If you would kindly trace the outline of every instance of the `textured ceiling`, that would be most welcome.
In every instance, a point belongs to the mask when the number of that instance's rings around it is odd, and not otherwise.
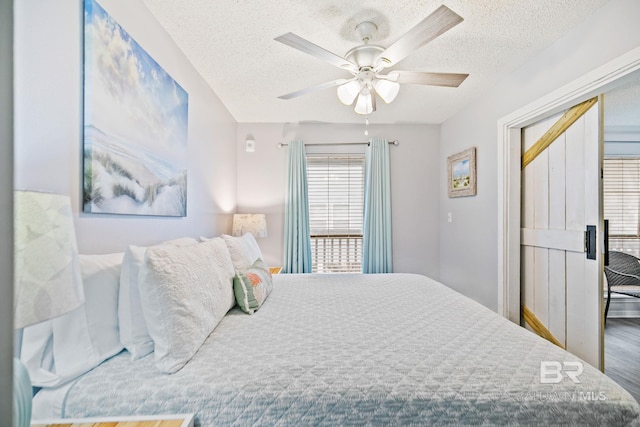
[[[350,76],[349,73],[273,40],[284,33],[292,32],[340,56],[359,43],[354,28],[361,21],[368,20],[378,24],[379,34],[372,42],[387,47],[444,2],[437,0],[191,0],[142,0],[222,101],[238,122],[305,122],[362,123],[364,118],[337,100],[335,87],[289,100],[280,100],[278,96],[321,83]],[[471,75],[457,88],[403,85],[396,100],[388,105],[379,100],[377,111],[370,115],[371,123],[441,123],[491,87],[501,78],[584,20],[609,0],[446,0],[445,4],[466,20],[411,55],[392,69],[419,71],[465,73]]]

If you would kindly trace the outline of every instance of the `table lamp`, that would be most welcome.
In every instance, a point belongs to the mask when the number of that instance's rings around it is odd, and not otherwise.
[[[267,237],[267,233],[266,214],[234,214],[233,217],[232,236],[241,236],[247,233],[251,233],[254,237],[259,238]]]
[[[73,218],[69,197],[51,193],[28,191],[14,191],[14,328],[19,329],[57,317],[81,306],[84,302],[84,297]],[[14,427],[25,427],[30,425],[31,419],[32,389],[27,370],[18,359],[14,357]]]

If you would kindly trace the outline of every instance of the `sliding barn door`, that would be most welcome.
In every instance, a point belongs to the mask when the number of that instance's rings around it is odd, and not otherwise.
[[[602,147],[600,133],[600,103],[594,98],[567,111],[524,128],[522,136],[523,168],[522,173],[521,263],[521,301],[525,326],[547,337],[596,367],[602,369],[602,277],[600,232],[602,224],[601,189],[601,169]]]

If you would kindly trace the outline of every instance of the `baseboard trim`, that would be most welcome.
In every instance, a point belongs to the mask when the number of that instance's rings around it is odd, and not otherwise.
[[[640,318],[640,298],[630,297],[622,295],[612,295],[611,301],[608,313],[608,318]]]

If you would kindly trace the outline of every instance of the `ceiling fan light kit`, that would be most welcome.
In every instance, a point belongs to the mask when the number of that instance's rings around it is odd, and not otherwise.
[[[386,74],[381,73],[387,68],[391,68],[413,52],[463,21],[461,17],[446,6],[442,5],[387,48],[374,44],[369,44],[377,32],[377,25],[369,20],[358,24],[355,29],[363,44],[350,49],[343,58],[292,33],[286,33],[275,40],[325,61],[351,73],[353,78],[335,80],[280,96],[281,99],[289,99],[326,88],[338,86],[337,95],[342,104],[351,105],[355,102],[354,112],[366,115],[376,111],[376,94],[387,104],[392,102],[399,93],[400,84],[412,84],[457,87],[465,80],[468,74],[441,73],[432,73],[394,70]]]
[[[361,86],[359,82],[355,80],[353,80],[338,87],[337,91],[337,95],[339,99],[343,104],[348,106],[352,105],[361,90]]]
[[[375,111],[375,97],[373,93],[366,87],[365,87],[358,96],[358,97],[354,111],[359,114],[365,115]]]
[[[374,87],[376,92],[382,99],[385,103],[389,104],[395,99],[399,92],[400,84],[396,82],[391,81],[384,79],[379,79],[374,82]]]

